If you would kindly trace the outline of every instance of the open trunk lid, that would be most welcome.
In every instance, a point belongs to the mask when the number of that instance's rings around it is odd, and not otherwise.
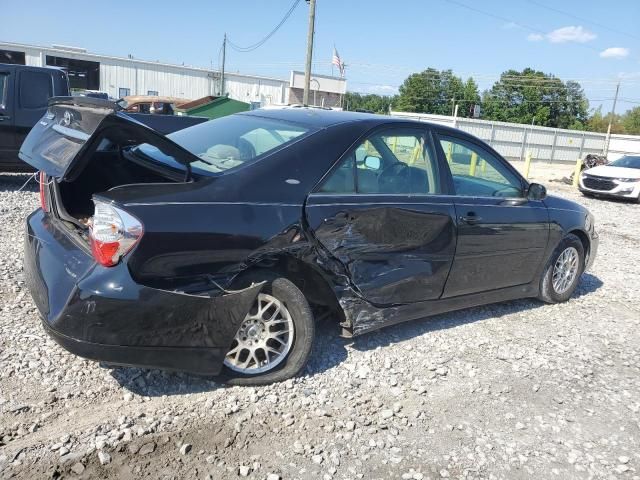
[[[59,179],[64,179],[90,138],[107,116],[114,114],[119,107],[113,102],[107,100],[84,97],[55,97],[49,100],[48,110],[42,118],[31,130],[21,147],[18,157],[35,168],[44,172],[49,176]]]
[[[88,151],[94,151],[102,137],[101,133],[108,134],[110,140],[122,146],[148,143],[158,148],[164,153],[183,165],[190,174],[190,163],[199,160],[196,156],[160,133],[123,113],[115,102],[87,97],[55,97],[49,100],[48,110],[39,122],[32,129],[23,143],[19,153],[19,158],[49,176],[59,180],[72,181],[82,169],[82,165],[91,155],[83,155]]]

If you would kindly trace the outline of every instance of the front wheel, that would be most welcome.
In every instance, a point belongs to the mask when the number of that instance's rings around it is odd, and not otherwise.
[[[557,303],[567,301],[574,292],[585,267],[585,253],[583,244],[577,236],[569,234],[560,242],[551,257],[545,269],[541,282],[539,298],[543,301],[549,303]]]
[[[233,385],[261,385],[285,380],[298,374],[305,366],[311,352],[315,331],[314,318],[310,307],[302,292],[290,281],[284,278],[276,278],[265,285],[238,330],[224,361],[223,381]]]

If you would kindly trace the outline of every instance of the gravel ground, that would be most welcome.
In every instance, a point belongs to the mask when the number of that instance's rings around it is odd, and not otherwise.
[[[640,276],[638,272],[640,239],[640,205],[584,198],[567,186],[549,182],[549,190],[587,205],[595,215],[602,242],[593,272],[585,274],[573,299],[563,305],[545,305],[530,299],[471,309],[396,326],[349,341],[339,338],[332,324],[322,325],[313,358],[302,378],[261,388],[225,387],[195,376],[136,369],[111,369],[67,354],[44,334],[31,298],[22,281],[22,238],[24,217],[38,205],[36,188],[18,191],[26,176],[0,176],[0,478],[96,478],[293,479],[562,478],[640,478]]]

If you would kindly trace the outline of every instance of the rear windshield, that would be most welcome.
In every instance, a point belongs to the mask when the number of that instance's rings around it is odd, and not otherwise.
[[[167,137],[193,154],[200,159],[191,163],[192,169],[207,173],[218,173],[233,169],[248,163],[311,132],[309,128],[296,124],[249,115],[233,115],[209,121],[167,135]],[[175,164],[175,159],[166,157],[158,148],[148,144],[141,144],[137,149],[146,156],[165,163]]]

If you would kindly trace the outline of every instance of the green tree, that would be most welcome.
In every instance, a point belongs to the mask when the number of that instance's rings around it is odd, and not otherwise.
[[[555,76],[527,68],[522,71],[510,70],[504,72],[492,88],[484,93],[482,101],[483,118],[501,121],[531,124],[535,117],[535,124],[552,127],[584,129],[588,116],[588,102],[579,83],[572,81],[564,82]]]
[[[594,110],[591,116],[588,120],[586,124],[589,131],[604,133],[606,133],[608,128],[609,120],[612,114],[603,115],[601,106]],[[623,120],[621,115],[615,114],[612,122],[611,133],[625,133],[625,127],[623,124]]]
[[[344,108],[351,111],[362,110],[370,111],[375,113],[388,114],[394,97],[371,94],[363,94],[351,92],[347,92],[343,102]]]
[[[624,129],[625,133],[633,135],[640,135],[640,106],[638,106],[629,110],[622,115],[622,122]]]
[[[431,67],[422,72],[410,75],[399,89],[399,94],[394,104],[395,109],[406,112],[428,113],[446,115],[450,115],[454,107],[454,102],[463,105],[459,110],[459,116],[469,116],[469,104],[480,99],[476,83],[470,78],[465,84],[461,78],[454,75],[451,70],[439,71]]]
[[[460,100],[459,115],[467,117],[473,116],[475,106],[481,104],[481,98],[479,93],[478,86],[471,76],[464,84],[462,99]]]

